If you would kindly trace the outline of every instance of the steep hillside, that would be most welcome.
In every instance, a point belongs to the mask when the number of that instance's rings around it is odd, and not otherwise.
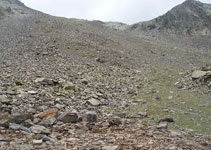
[[[165,35],[170,42],[157,41],[151,36],[137,36],[132,33],[128,33],[116,30],[125,28],[125,24],[111,22],[105,23],[98,21],[89,21],[54,17],[26,7],[17,0],[0,0],[1,15],[0,24],[0,149],[19,150],[50,149],[55,150],[78,149],[97,150],[156,149],[160,150],[167,149],[188,149],[211,150],[211,126],[210,75],[211,57],[209,44],[203,44],[210,40],[202,37],[197,43],[198,47],[190,48],[195,41],[191,38],[187,37],[184,45],[179,44],[174,36]],[[207,64],[206,68],[200,69]],[[192,78],[192,71],[195,78]],[[111,27],[116,28],[114,31]]]
[[[138,30],[151,31],[155,30],[160,32],[164,32],[177,34],[188,35],[205,35],[210,36],[211,34],[211,5],[209,4],[205,4],[198,1],[192,0],[187,0],[183,3],[175,7],[164,15],[147,22],[138,23],[133,25],[129,28],[129,30],[133,30],[138,31]]]

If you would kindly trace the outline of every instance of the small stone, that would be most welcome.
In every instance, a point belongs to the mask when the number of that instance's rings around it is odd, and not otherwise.
[[[125,118],[126,117],[126,113],[120,113],[122,112],[118,113],[120,112],[116,112],[111,114],[114,116],[116,116],[121,118]]]
[[[170,101],[173,97],[174,96],[169,96],[168,98]]]
[[[166,122],[173,123],[174,122],[173,118],[163,118],[165,119],[161,119],[160,118],[159,123],[162,122]]]
[[[5,95],[0,95],[0,103],[4,104],[9,105],[11,102],[7,96]]]
[[[16,124],[12,123],[10,123],[9,128],[13,130],[17,130],[21,128],[21,125]]]
[[[168,127],[168,123],[166,122],[162,122],[155,128],[160,129],[167,129]]]
[[[178,137],[182,138],[184,136],[182,134],[177,132],[171,131],[170,136],[174,137]]]
[[[116,117],[117,118],[112,118],[108,120],[109,126],[109,127],[114,126],[118,126],[122,124],[120,123],[122,123],[120,118]]]
[[[37,91],[28,91],[28,94],[35,95],[37,94]]]
[[[86,122],[97,122],[97,113],[93,111],[88,111],[90,112],[86,112],[83,117],[83,121]]]
[[[37,83],[41,82],[46,78],[38,78],[33,82]]]
[[[30,108],[26,111],[30,114],[35,114],[36,113],[36,109],[32,108]]]
[[[9,128],[9,124],[11,121],[11,120],[10,116],[6,113],[4,114],[0,114],[0,127]]]
[[[55,84],[54,83],[52,79],[41,78],[37,78],[34,82],[36,83],[40,83],[42,85],[46,86],[47,85],[51,86]]]
[[[0,142],[3,141],[5,141],[5,137],[2,135],[0,135]]]
[[[119,150],[119,146],[105,146],[101,149],[104,150]]]
[[[56,108],[60,110],[66,106],[64,105],[62,105],[58,103],[55,105]]]
[[[15,130],[20,130],[30,133],[30,130],[27,128],[23,126],[18,124],[10,123],[9,126],[10,129]]]
[[[162,111],[167,112],[169,112],[169,110],[170,109],[166,108]]]
[[[46,134],[50,133],[49,129],[46,128],[46,127],[39,125],[35,125],[31,127],[30,128],[31,132],[38,134],[43,134],[41,133]]]
[[[140,112],[137,114],[143,117],[147,117],[147,112]]]
[[[70,90],[71,91],[75,91],[76,88],[74,84],[70,83],[64,85],[64,90],[69,91]]]
[[[69,138],[65,140],[68,142],[74,142],[80,140],[77,138]]]
[[[89,100],[88,99],[87,103],[93,106],[99,106],[101,104],[100,101],[97,100],[93,98]]]
[[[16,80],[15,83],[18,87],[19,86],[23,85],[23,81],[21,80]]]
[[[29,114],[16,114],[18,115],[13,115],[12,117],[12,121],[18,124],[20,124],[26,120],[28,119],[33,120],[34,119],[33,115]]]
[[[169,147],[169,150],[177,150],[177,147],[176,146],[173,146]]]
[[[46,118],[41,121],[40,124],[46,126],[51,126],[55,123],[56,119],[55,117],[50,117],[52,118]]]
[[[30,127],[34,125],[34,123],[30,120],[32,119],[29,119],[25,120],[23,124],[24,126],[29,128]]]
[[[96,61],[100,63],[105,63],[105,58],[97,58]]]
[[[87,85],[88,84],[88,80],[87,79],[83,79],[82,78],[81,83]]]
[[[17,93],[9,89],[6,91],[6,94],[11,95],[17,95]]]
[[[163,99],[159,96],[158,96],[154,99],[159,100]]]
[[[69,111],[62,113],[57,119],[62,122],[65,123],[74,123],[78,122],[78,114],[76,112],[72,112]]]
[[[57,114],[58,110],[56,109],[52,109],[50,110],[49,110],[45,112],[41,113],[38,115],[36,115],[36,117],[41,118],[51,117],[55,117]]]
[[[36,145],[42,145],[43,144],[43,140],[33,140],[33,144]]]

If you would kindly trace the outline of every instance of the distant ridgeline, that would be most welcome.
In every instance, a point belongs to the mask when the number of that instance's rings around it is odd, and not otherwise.
[[[192,0],[186,0],[185,2],[175,7],[162,16],[161,16],[150,21],[137,23],[132,25],[127,28],[127,30],[132,32],[147,31],[155,31],[169,33],[187,35],[201,35],[210,36],[211,34],[211,4],[205,4],[198,1]]]

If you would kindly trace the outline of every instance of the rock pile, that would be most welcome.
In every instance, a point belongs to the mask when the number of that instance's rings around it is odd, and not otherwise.
[[[198,70],[195,70],[191,72],[187,72],[184,78],[178,81],[175,85],[180,88],[186,89],[190,89],[197,90],[201,92],[205,92],[206,93],[210,91],[211,89],[211,67],[209,66],[205,66]]]

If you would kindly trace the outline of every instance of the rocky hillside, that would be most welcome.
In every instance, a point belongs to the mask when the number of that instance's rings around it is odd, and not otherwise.
[[[192,0],[186,0],[185,2],[175,7],[164,15],[147,22],[143,22],[135,24],[129,27],[130,32],[131,31],[136,31],[136,32],[140,30],[149,31],[157,31],[161,32],[177,34],[188,35],[205,35],[210,36],[211,34],[211,4],[205,4],[198,1]]]
[[[93,150],[118,150],[151,149],[165,150],[188,149],[211,150],[211,129],[210,74],[211,58],[210,49],[204,42],[210,39],[202,38],[197,44],[200,48],[190,49],[191,43],[195,43],[192,38],[187,38],[185,46],[177,47],[173,46],[178,42],[173,38],[169,38],[168,44],[160,43],[152,38],[139,37],[117,30],[112,30],[110,26],[117,28],[126,26],[120,23],[104,23],[100,21],[89,21],[54,17],[28,8],[17,0],[0,0],[1,13],[0,28],[0,149],[7,150],[32,150],[37,149],[50,150],[82,149]],[[199,69],[206,64],[208,65],[208,69]],[[197,79],[195,79],[194,69],[197,73]]]

